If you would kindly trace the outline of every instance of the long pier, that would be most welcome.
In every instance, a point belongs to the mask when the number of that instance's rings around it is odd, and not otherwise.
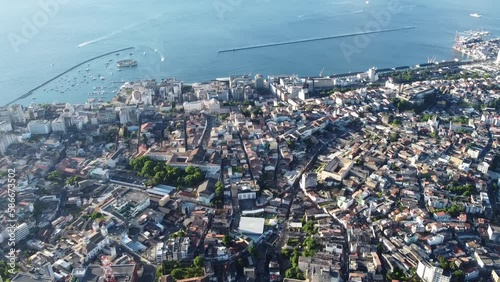
[[[102,54],[94,57],[90,59],[84,61],[70,68],[56,76],[46,81],[40,85],[32,89],[23,95],[8,103],[4,106],[8,106],[18,101],[26,98],[32,95],[34,91],[35,91],[39,89],[53,81],[73,70],[87,63],[97,59],[103,57],[119,52],[125,51],[127,50],[134,49],[134,47],[129,47]]]
[[[350,37],[362,35],[372,34],[398,31],[412,29],[416,28],[416,26],[407,26],[405,27],[389,29],[383,29],[374,31],[370,31],[355,33],[322,37],[313,38],[297,40],[281,42],[270,43],[258,45],[247,46],[228,49],[219,50],[218,53],[222,53],[233,52],[252,49],[256,49],[270,47],[295,44],[300,43],[318,41],[341,38]]]

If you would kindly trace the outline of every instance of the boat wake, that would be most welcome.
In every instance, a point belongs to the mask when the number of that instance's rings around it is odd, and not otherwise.
[[[403,5],[399,7],[403,9],[409,9],[414,8],[418,5]]]
[[[330,17],[346,15],[361,13],[365,10],[357,10],[355,11],[347,12],[335,14],[329,15],[324,17]],[[309,17],[309,16],[317,14],[318,13],[310,13],[308,14],[299,15],[298,18],[300,19],[308,19]],[[321,18],[323,18],[322,16]]]
[[[85,46],[99,42],[107,39],[111,37],[124,32],[138,27],[139,26],[149,22],[153,20],[155,20],[161,17],[162,16],[158,16],[138,23],[132,24],[130,25],[110,33],[103,36],[99,37],[98,38],[83,42],[77,45],[77,48],[85,47]]]

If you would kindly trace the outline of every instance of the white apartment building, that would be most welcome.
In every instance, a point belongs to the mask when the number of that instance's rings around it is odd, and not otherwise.
[[[35,135],[42,134],[49,134],[52,130],[51,122],[47,120],[34,120],[28,123],[28,129],[31,134],[37,134]]]
[[[65,120],[62,118],[56,118],[58,119],[54,119],[51,124],[53,132],[66,132],[66,127]]]
[[[8,132],[13,130],[11,122],[4,120],[6,121],[0,121],[0,132]]]
[[[21,241],[28,237],[30,230],[27,224],[25,223],[21,223],[15,230],[15,239],[16,243]]]

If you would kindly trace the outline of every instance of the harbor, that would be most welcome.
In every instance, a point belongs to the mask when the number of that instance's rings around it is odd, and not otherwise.
[[[45,91],[50,91],[62,93],[69,90],[69,86],[78,86],[82,83],[88,83],[92,80],[95,81],[99,80],[102,81],[106,79],[103,75],[99,74],[95,76],[91,74],[83,74],[81,75],[82,79],[78,82],[76,76],[71,79],[69,78],[68,73],[88,63],[86,70],[84,71],[88,73],[90,71],[89,64],[97,59],[105,57],[109,55],[115,54],[119,55],[119,51],[120,52],[126,51],[134,49],[134,47],[128,47],[105,53],[91,58],[80,63],[70,68],[50,79],[37,86],[14,100],[5,105],[8,106],[26,98],[30,97],[35,91],[39,90],[48,85],[52,82],[58,82],[53,88],[49,89],[42,89]],[[111,60],[107,62],[106,61],[105,66],[108,67]],[[88,75],[89,80],[87,80],[87,75]]]
[[[487,39],[488,36],[490,36],[490,32],[482,30],[459,32],[456,33],[455,43],[453,48],[457,51],[467,56],[472,59],[485,61],[488,60],[493,60],[497,59],[500,51],[500,38]]]

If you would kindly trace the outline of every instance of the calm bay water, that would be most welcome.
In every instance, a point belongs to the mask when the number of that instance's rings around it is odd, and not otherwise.
[[[372,0],[368,3],[360,0],[251,0],[247,1],[225,0],[208,1],[192,0],[79,0],[65,0],[44,24],[40,4],[47,0],[14,1],[0,0],[0,62],[3,67],[0,76],[1,104],[7,103],[74,65],[98,55],[126,47],[136,47],[132,50],[93,61],[73,71],[34,93],[37,102],[61,102],[84,103],[96,86],[110,92],[102,96],[106,101],[113,95],[110,91],[119,86],[120,82],[150,78],[174,77],[185,82],[205,81],[234,74],[297,74],[301,76],[316,75],[324,68],[323,75],[364,70],[374,66],[380,68],[423,63],[431,56],[441,61],[459,56],[452,49],[456,31],[483,28],[500,37],[500,16],[493,11],[500,11],[500,2],[493,0],[461,1],[451,0],[398,1],[399,12],[391,14],[391,19],[380,27],[385,29],[416,25],[415,29],[374,35],[370,38],[365,47],[357,49],[349,58],[341,46],[359,46],[359,38],[344,38],[220,54],[217,50],[253,45],[366,31],[367,23],[377,21],[374,15],[388,11],[389,0]],[[115,66],[116,59],[135,58],[139,63],[138,67],[118,72]],[[26,22],[33,22],[33,17],[41,23],[29,39],[19,40]],[[469,17],[474,12],[482,14],[481,18]],[[20,103],[27,104],[34,100],[29,98]],[[90,79],[101,75],[104,79]]]

